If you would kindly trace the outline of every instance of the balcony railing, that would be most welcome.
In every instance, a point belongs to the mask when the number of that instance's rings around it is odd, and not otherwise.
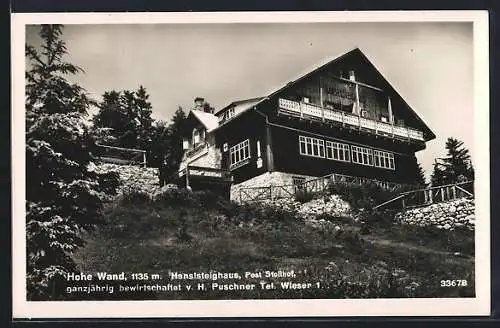
[[[189,165],[184,169],[179,171],[178,174],[179,177],[182,177],[186,175],[193,176],[215,178],[230,180],[231,176],[230,172],[220,169],[208,167],[194,166]]]
[[[191,158],[207,151],[208,151],[208,145],[205,141],[204,143],[198,145],[191,149],[187,150],[185,154],[186,158]]]
[[[385,134],[393,137],[395,136],[413,140],[424,141],[423,132],[418,130],[407,127],[396,126],[389,124],[361,117],[340,111],[329,109],[310,104],[279,98],[279,108],[285,112],[302,117],[311,117],[323,120],[324,121],[332,121],[343,124],[367,129],[377,134]]]

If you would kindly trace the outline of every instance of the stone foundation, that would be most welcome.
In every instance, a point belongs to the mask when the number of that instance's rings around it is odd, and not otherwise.
[[[238,184],[233,184],[231,187],[231,200],[238,202],[243,201],[248,201],[246,195],[239,194],[241,189],[250,188],[264,187],[275,186],[293,186],[293,177],[302,177],[306,179],[311,179],[317,177],[299,175],[281,172],[267,172],[260,175],[245,181]]]
[[[434,226],[440,229],[451,230],[460,227],[464,227],[474,231],[475,221],[475,212],[474,199],[461,198],[456,200],[442,203],[438,203],[427,206],[412,209],[396,214],[395,219],[402,224],[409,224],[421,226]]]

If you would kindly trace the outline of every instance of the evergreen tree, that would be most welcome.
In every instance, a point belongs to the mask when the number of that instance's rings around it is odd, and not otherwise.
[[[447,151],[447,157],[438,160],[436,160],[431,180],[433,186],[455,183],[462,181],[474,179],[474,170],[471,161],[469,152],[470,151],[463,146],[463,142],[451,137],[447,139],[445,147]]]
[[[152,106],[148,99],[150,98],[145,88],[141,85],[135,93],[135,103],[137,112],[136,113],[137,118],[136,123],[138,134],[137,143],[137,147],[141,149],[148,149],[152,140],[152,126],[154,121],[151,116],[152,114]]]
[[[70,255],[84,243],[80,233],[93,229],[101,220],[102,203],[101,198],[103,192],[113,192],[117,181],[106,185],[110,176],[99,175],[91,171],[88,165],[91,159],[89,152],[91,142],[84,120],[86,113],[93,102],[79,85],[68,82],[66,76],[84,72],[81,68],[62,60],[67,51],[65,44],[61,39],[63,26],[59,25],[42,25],[39,34],[42,40],[41,49],[26,44],[26,55],[29,62],[26,78],[26,207],[27,294],[29,300],[55,300],[64,294],[63,282],[68,272],[74,272],[78,269]]]
[[[417,162],[416,178],[415,181],[418,186],[425,187],[428,185],[426,181],[425,173],[420,163]]]
[[[103,93],[103,100],[99,105],[100,111],[93,117],[93,133],[99,140],[103,144],[127,148],[131,148],[148,149],[152,138],[152,126],[154,121],[151,116],[152,114],[152,106],[149,100],[149,95],[144,87],[141,85],[137,91],[123,90],[125,91],[111,91]]]
[[[181,107],[178,107],[174,114],[169,126],[168,135],[170,146],[170,151],[167,157],[167,162],[169,167],[169,171],[173,173],[178,169],[183,156],[184,151],[182,145],[182,140],[181,127],[184,121],[187,117],[185,113]]]

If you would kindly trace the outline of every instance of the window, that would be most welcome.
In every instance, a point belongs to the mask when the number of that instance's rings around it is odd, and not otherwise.
[[[326,141],[326,158],[333,160],[343,161],[348,162],[350,161],[350,156],[349,145],[341,143]]]
[[[304,185],[306,181],[306,179],[305,177],[293,176],[292,179],[295,193],[296,192],[304,189]]]
[[[193,129],[192,137],[193,141],[193,146],[196,146],[200,141],[200,135],[198,130],[197,129]]]
[[[220,123],[222,123],[232,118],[235,114],[235,108],[233,107],[234,108],[230,108],[218,116],[219,122]]]
[[[375,150],[373,151],[374,155],[374,166],[382,168],[390,169],[394,170],[395,168],[394,154],[392,153],[381,151]]]
[[[365,165],[373,166],[373,155],[372,150],[367,148],[355,146],[351,146],[352,162],[360,164]]]
[[[230,148],[230,164],[231,168],[234,168],[239,167],[248,163],[250,161],[246,161],[250,158],[250,146],[249,139],[244,140],[246,141],[241,142],[234,146]]]
[[[299,136],[299,151],[301,155],[316,157],[324,158],[325,156],[325,149],[324,140],[308,137],[303,136]]]

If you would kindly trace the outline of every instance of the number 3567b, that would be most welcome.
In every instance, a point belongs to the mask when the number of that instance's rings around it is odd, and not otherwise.
[[[440,282],[440,286],[443,287],[463,287],[467,286],[467,280],[441,280]]]

